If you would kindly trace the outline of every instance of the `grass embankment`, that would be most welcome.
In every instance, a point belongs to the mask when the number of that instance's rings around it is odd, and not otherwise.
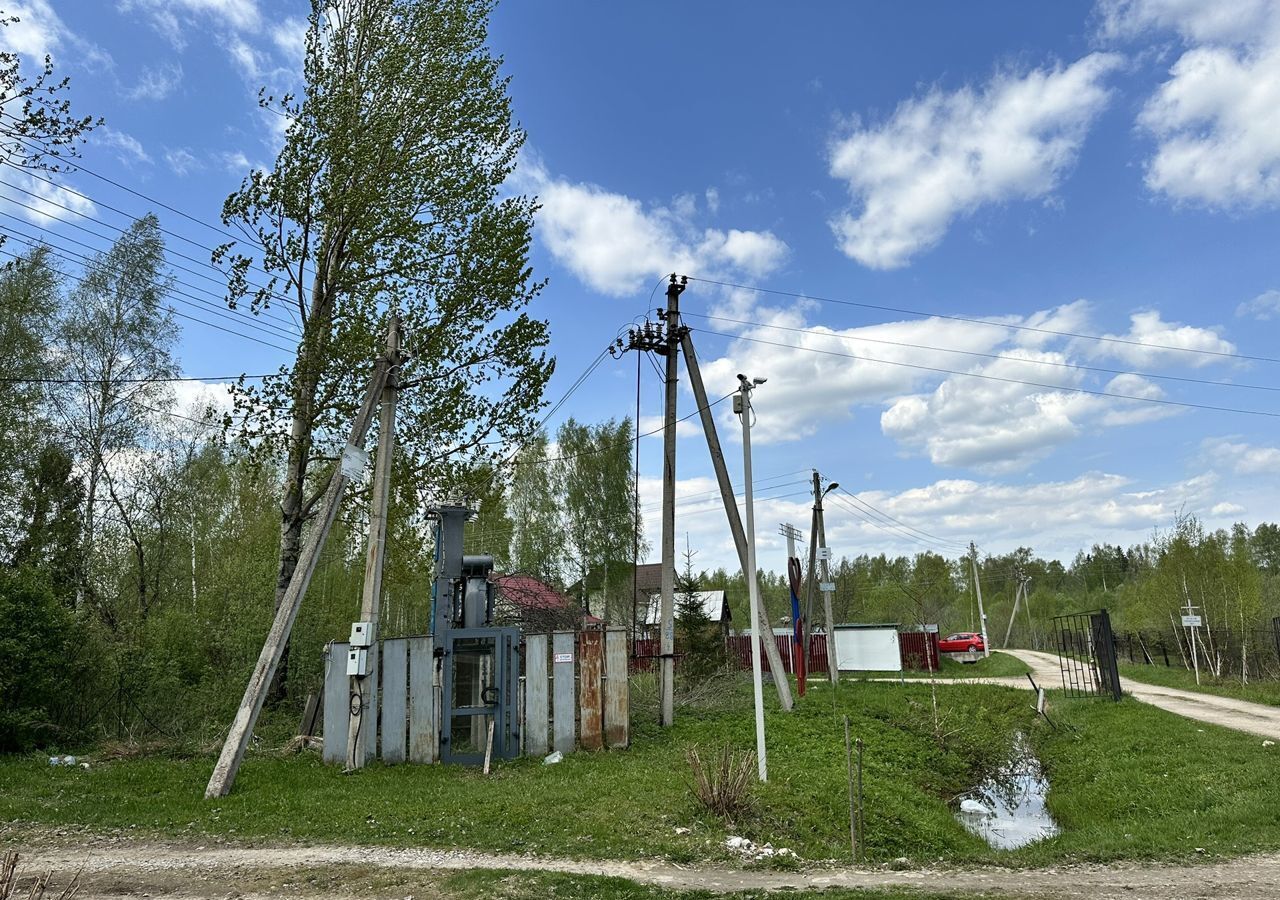
[[[791,848],[805,860],[849,858],[843,730],[826,683],[816,683],[794,713],[768,712],[770,782],[759,787],[755,812],[730,825],[698,810],[689,790],[685,749],[691,745],[754,747],[749,683],[740,681],[710,704],[678,710],[676,725],[666,732],[639,715],[630,751],[573,755],[553,767],[530,758],[498,765],[493,776],[458,767],[374,766],[348,777],[309,754],[285,758],[260,752],[246,759],[233,795],[213,802],[201,798],[214,759],[206,756],[101,762],[86,770],[47,766],[47,759],[33,756],[0,760],[0,821],[23,824],[129,829],[204,842],[210,836],[236,839],[465,848],[591,858],[664,857],[677,862],[727,862],[723,841],[730,833]],[[1028,692],[981,684],[938,691],[941,740],[935,732],[928,684],[842,683],[835,706],[865,743],[866,859],[1036,864],[1062,861],[1194,856],[1198,847],[1220,854],[1280,848],[1280,810],[1272,780],[1277,753],[1252,737],[1194,723],[1133,701],[1054,703],[1050,714],[1064,727],[1057,732],[1033,718]],[[1048,804],[1066,830],[1061,836],[1014,853],[995,852],[953,820],[953,800],[1005,761],[1016,731],[1028,732],[1053,783]],[[646,711],[652,700],[636,693]]]
[[[1004,653],[993,651],[989,657],[980,659],[973,663],[962,663],[946,656],[941,657],[939,670],[935,673],[935,677],[951,679],[999,677],[1022,677],[1031,671],[1029,666],[1014,656]],[[930,674],[926,671],[906,670],[901,672],[893,671],[851,671],[843,674],[857,679],[890,678],[915,679],[928,679]]]
[[[1257,681],[1242,685],[1239,679],[1217,678],[1202,669],[1200,677],[1200,685],[1196,683],[1195,673],[1182,667],[1168,667],[1161,665],[1122,664],[1118,666],[1122,677],[1150,684],[1213,694],[1230,698],[1276,706],[1280,706],[1280,682],[1268,681]]]

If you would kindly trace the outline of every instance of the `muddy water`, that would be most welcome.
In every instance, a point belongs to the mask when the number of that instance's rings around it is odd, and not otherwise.
[[[1055,835],[1060,831],[1044,804],[1050,786],[1041,767],[1025,738],[1019,735],[1012,758],[1006,767],[961,799],[957,819],[971,832],[981,837],[996,849],[1015,849]]]

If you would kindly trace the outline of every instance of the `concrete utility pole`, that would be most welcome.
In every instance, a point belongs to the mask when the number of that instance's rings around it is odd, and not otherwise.
[[[744,474],[744,497],[746,524],[747,560],[748,564],[747,577],[752,614],[752,663],[759,778],[763,782],[767,781],[767,768],[762,689],[762,671],[760,658],[761,630],[760,601],[756,561],[750,435],[752,413],[750,395],[756,385],[763,383],[765,379],[748,380],[746,376],[739,374],[740,385],[735,404],[735,411],[741,416],[743,430]],[[771,627],[767,642],[774,644]]]
[[[1015,595],[1014,602],[1002,648],[1007,648],[1011,633],[1012,626],[1021,602],[1025,593],[1025,588],[1029,579],[1020,569],[1016,571],[1017,584]]]
[[[361,466],[362,445],[391,366],[391,360],[382,356],[377,362],[361,406],[352,421],[346,446],[323,497],[318,518],[302,547],[297,566],[286,589],[263,647],[206,789],[205,798],[223,797],[231,790],[265,698],[336,513],[349,477],[346,463],[351,459],[353,471]]]
[[[673,273],[667,288],[666,339],[664,426],[663,499],[661,535],[660,628],[660,674],[661,696],[660,725],[670,727],[674,720],[674,601],[675,545],[676,413],[677,403],[678,357],[680,342],[679,298],[687,284],[687,278],[679,283]]]
[[[376,730],[377,715],[373,682],[378,670],[378,642],[380,627],[380,593],[385,554],[388,497],[394,445],[401,335],[399,316],[392,315],[388,329],[386,357],[393,362],[382,392],[379,431],[370,504],[366,564],[362,595],[360,621],[373,623],[370,638],[368,676],[350,676],[349,703],[352,713],[349,719],[346,765],[348,769],[362,768],[373,754]]]
[[[990,656],[990,650],[987,632],[987,618],[984,611],[980,580],[977,565],[977,552],[975,544],[970,542],[970,558],[972,575],[979,613],[980,625],[984,648],[984,658]]]
[[[685,361],[704,431],[730,531],[733,537],[744,578],[756,570],[748,566],[747,543],[740,513],[735,498],[715,424],[714,417],[702,378],[695,348],[689,333],[683,330],[681,340]],[[766,657],[782,709],[789,712],[794,706],[788,678],[775,640],[765,642]],[[761,602],[757,602],[755,611],[763,621],[768,621],[768,615]]]

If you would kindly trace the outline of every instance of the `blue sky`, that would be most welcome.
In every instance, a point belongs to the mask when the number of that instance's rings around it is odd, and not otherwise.
[[[492,47],[505,57],[516,114],[530,136],[514,187],[542,197],[533,265],[550,283],[538,310],[551,321],[558,370],[549,397],[557,400],[620,328],[662,301],[661,276],[672,271],[697,277],[683,298],[712,395],[730,392],[737,371],[770,378],[757,394],[756,473],[762,565],[782,568],[778,521],[809,524],[803,481],[814,466],[870,506],[837,492],[827,522],[835,553],[939,551],[950,555],[971,539],[992,553],[1024,545],[1060,558],[1094,542],[1141,542],[1185,511],[1215,526],[1275,519],[1280,447],[1276,418],[1173,404],[1280,412],[1279,354],[1280,278],[1275,261],[1280,207],[1280,1],[1104,0],[1094,3],[810,3],[782,12],[775,3],[505,3],[492,18]],[[23,22],[0,36],[29,58],[49,51],[72,81],[76,108],[107,117],[84,154],[89,169],[209,224],[248,167],[271,162],[284,123],[255,106],[258,86],[280,91],[297,83],[306,4],[298,0],[10,0]],[[210,246],[220,234],[84,172],[63,180],[90,200],[9,174],[3,181],[0,224],[43,235],[72,253],[102,242],[55,220],[68,219],[107,235],[109,227],[33,200],[22,188],[116,226],[153,208],[171,231]],[[700,432],[681,428],[679,533],[689,532],[700,565],[734,564]],[[194,376],[270,371],[288,353],[182,319],[183,369]],[[602,364],[562,411],[589,422],[634,410],[635,357]],[[289,348],[286,322],[230,323],[192,305],[194,296],[216,303],[217,283],[182,271],[180,310]],[[642,489],[652,543],[657,544],[660,438],[642,440]],[[644,363],[642,431],[656,427],[661,385]],[[741,471],[738,425],[723,404],[719,421],[735,478]],[[207,260],[207,250],[173,237],[169,249]],[[714,285],[705,280],[771,288],[772,294]],[[682,380],[682,411],[695,408]]]

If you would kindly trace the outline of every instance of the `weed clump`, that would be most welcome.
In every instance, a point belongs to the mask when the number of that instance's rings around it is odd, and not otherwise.
[[[695,797],[706,810],[723,819],[731,822],[752,811],[756,802],[753,790],[756,765],[755,753],[735,751],[726,745],[704,762],[697,746],[691,747],[685,754],[691,770],[692,782],[691,786]]]

